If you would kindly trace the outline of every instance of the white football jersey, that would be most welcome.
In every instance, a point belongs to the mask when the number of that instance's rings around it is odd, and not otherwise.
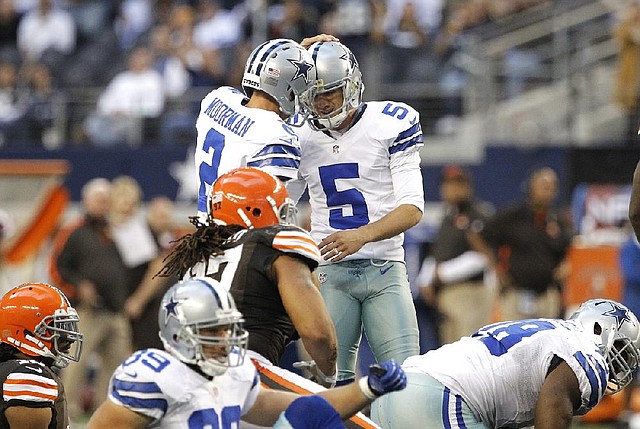
[[[402,367],[408,372],[425,372],[462,397],[478,418],[491,428],[533,426],[535,410],[540,391],[554,356],[564,360],[576,375],[581,393],[581,406],[576,414],[584,414],[596,405],[604,395],[608,377],[608,367],[604,357],[588,333],[577,322],[551,319],[534,319],[518,321],[496,323],[483,328],[471,336],[422,355],[408,357]]]
[[[248,100],[242,92],[232,87],[221,87],[210,92],[202,101],[199,115],[196,122],[197,136],[197,145],[195,155],[195,162],[198,184],[198,215],[207,214],[207,195],[212,185],[219,176],[235,168],[246,166],[262,168],[284,181],[296,177],[300,158],[300,153],[297,137],[292,129],[274,112],[256,108],[248,108],[244,104]]]
[[[309,189],[311,212],[311,235],[317,243],[335,231],[354,229],[378,220],[402,204],[413,204],[423,211],[424,199],[419,150],[423,143],[423,139],[418,111],[403,103],[384,101],[363,103],[356,114],[356,122],[343,134],[314,131],[307,124],[297,130],[302,152],[299,174]],[[367,244],[355,254],[348,256],[344,259],[367,259],[404,260],[403,233],[389,239]],[[288,186],[294,200],[300,197],[291,190],[296,188]]]
[[[242,366],[228,369],[223,375],[215,377],[211,380],[196,372],[167,352],[155,349],[146,349],[135,353],[118,367],[111,378],[109,393],[110,400],[137,413],[153,418],[152,428],[178,428],[189,429],[195,427],[231,428],[239,425],[240,417],[248,412],[254,404],[260,389],[258,374],[250,359],[246,358]]]

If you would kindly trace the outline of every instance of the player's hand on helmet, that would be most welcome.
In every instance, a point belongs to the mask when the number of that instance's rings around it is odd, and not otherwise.
[[[332,35],[322,33],[322,34],[317,35],[312,37],[304,38],[299,44],[305,48],[306,48],[317,42],[337,42],[340,40],[339,39]]]
[[[368,377],[363,377],[360,381],[360,387],[364,395],[370,399],[374,399],[387,393],[404,389],[407,384],[407,380],[405,372],[395,359],[378,364],[369,365]]]
[[[334,375],[325,375],[316,364],[315,360],[310,360],[306,361],[302,361],[294,362],[293,365],[294,368],[305,370],[309,372],[311,376],[310,379],[321,385],[326,388],[331,388],[335,386],[337,378],[337,371],[334,371]]]

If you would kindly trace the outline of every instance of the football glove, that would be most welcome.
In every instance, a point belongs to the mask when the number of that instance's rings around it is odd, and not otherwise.
[[[404,389],[407,384],[406,374],[400,365],[394,359],[378,364],[374,364],[369,366],[368,376],[360,379],[359,382],[360,388],[365,396],[372,400],[387,393]]]

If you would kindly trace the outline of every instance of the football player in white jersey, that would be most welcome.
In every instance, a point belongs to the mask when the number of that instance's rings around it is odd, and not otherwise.
[[[614,301],[605,299],[594,299],[583,303],[569,319],[535,319],[496,323],[486,326],[470,336],[422,355],[409,358],[403,364],[408,380],[407,389],[376,401],[372,406],[372,418],[386,429],[449,428],[489,429],[500,428],[519,428],[533,426],[537,429],[565,429],[571,426],[572,416],[585,414],[605,396],[619,391],[630,383],[639,361],[640,327],[637,317],[624,306]]]
[[[311,235],[319,245],[323,259],[318,270],[322,295],[336,327],[338,338],[338,383],[354,381],[357,353],[363,327],[376,359],[380,361],[394,358],[402,362],[406,357],[419,354],[419,336],[415,310],[408,282],[403,249],[403,232],[418,223],[422,217],[424,200],[419,150],[423,140],[418,112],[406,104],[392,101],[362,102],[363,86],[361,73],[355,56],[347,47],[335,40],[312,43],[308,48],[315,65],[319,81],[303,96],[303,102],[311,113],[304,126],[296,130],[301,145],[300,182],[287,187],[296,202],[306,185],[309,191],[311,211]]]
[[[261,382],[272,388],[303,394],[314,393],[334,385],[336,381],[336,355],[337,345],[335,329],[320,293],[317,278],[313,272],[321,259],[319,249],[307,231],[293,225],[295,209],[282,182],[264,170],[251,167],[242,167],[223,174],[216,180],[211,191],[209,219],[203,224],[193,217],[196,231],[183,237],[167,260],[162,275],[175,275],[179,278],[205,276],[218,279],[229,289],[245,319],[245,327],[249,334],[248,354],[260,373]],[[287,344],[299,338],[315,362],[313,367],[316,383],[278,366]],[[376,428],[372,422],[359,413],[348,422],[349,428]]]
[[[171,287],[164,295],[159,311],[160,337],[166,350],[146,349],[136,352],[116,369],[111,380],[108,399],[101,404],[88,423],[87,429],[138,428],[152,427],[179,429],[213,428],[226,429],[237,428],[241,420],[268,426],[274,425],[279,417],[298,396],[292,393],[262,388],[255,368],[249,359],[245,359],[248,335],[243,326],[243,318],[225,287],[215,279],[203,277],[179,282]],[[322,395],[343,418],[349,416],[382,394],[404,388],[407,382],[401,367],[393,362],[386,362],[355,386],[324,391]],[[321,421],[318,426],[307,426],[308,429],[324,427]],[[322,413],[332,420],[332,414]]]
[[[202,101],[199,115],[196,122],[197,142],[195,161],[198,183],[198,215],[204,222],[207,211],[207,195],[212,185],[221,174],[238,167],[250,166],[262,168],[285,181],[296,177],[300,154],[297,138],[291,126],[283,121],[299,111],[299,96],[314,83],[316,78],[315,69],[307,51],[297,42],[287,39],[275,39],[265,42],[253,50],[246,63],[242,84],[244,93],[232,87],[224,86],[211,91]]]

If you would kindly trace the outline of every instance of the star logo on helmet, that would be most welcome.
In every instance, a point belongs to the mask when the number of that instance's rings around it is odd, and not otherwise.
[[[603,315],[613,317],[616,319],[616,324],[618,329],[620,329],[625,321],[630,322],[628,323],[633,323],[632,319],[629,316],[629,310],[618,305],[614,303],[610,303],[613,309],[603,312]]]
[[[348,60],[350,69],[355,69],[358,65],[355,55],[351,52],[346,53],[346,52],[339,58],[343,60]]]
[[[305,83],[309,83],[310,79],[309,77],[309,73],[314,66],[310,63],[303,60],[296,60],[290,59],[288,60],[296,69],[295,75],[291,78],[294,80],[300,77],[304,79]]]
[[[179,304],[179,301],[174,301],[174,297],[172,296],[171,295],[170,301],[164,306],[165,312],[165,320],[171,317],[176,317],[174,318],[178,319],[178,316],[176,308]]]

